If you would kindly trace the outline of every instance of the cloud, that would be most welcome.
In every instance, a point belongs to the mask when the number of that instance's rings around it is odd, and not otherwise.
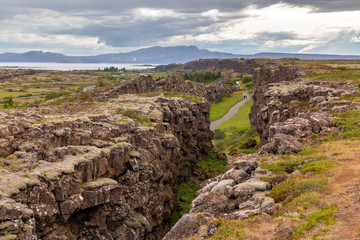
[[[359,36],[355,36],[351,38],[350,41],[350,42],[355,43],[360,43],[360,37]]]
[[[4,5],[0,10],[0,38],[1,44],[0,51],[17,45],[21,49],[42,46],[49,49],[53,48],[68,54],[97,54],[156,45],[168,46],[173,45],[196,45],[215,50],[228,50],[237,53],[263,51],[288,51],[311,52],[321,49],[337,49],[330,46],[340,46],[340,43],[358,44],[360,28],[358,21],[360,13],[360,7],[357,0],[311,0],[250,0],[239,1],[229,0],[166,1],[162,0],[154,1],[135,0],[129,1],[105,0],[101,1],[87,0],[67,0],[59,1],[39,0],[35,1],[15,0]]]

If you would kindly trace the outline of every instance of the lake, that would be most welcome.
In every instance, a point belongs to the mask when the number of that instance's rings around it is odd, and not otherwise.
[[[42,62],[0,62],[0,69],[24,69],[47,70],[58,70],[62,71],[83,70],[97,70],[100,68],[102,71],[105,67],[109,67],[113,66],[119,68],[132,69],[136,70],[137,69],[146,69],[155,67],[155,65],[149,64],[144,65],[138,64],[131,64],[109,63],[64,63]]]

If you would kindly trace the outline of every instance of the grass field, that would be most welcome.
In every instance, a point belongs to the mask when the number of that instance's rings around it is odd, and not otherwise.
[[[241,148],[242,144],[251,139],[258,139],[257,134],[255,130],[251,128],[249,117],[250,110],[253,103],[251,99],[240,108],[233,118],[229,120],[218,126],[215,130],[215,137],[216,135],[216,131],[220,131],[225,133],[224,137],[219,139],[215,139],[215,146],[216,150],[221,151],[230,151],[232,148],[234,152],[235,151],[240,148]],[[249,149],[244,151],[254,152],[257,149]]]
[[[220,102],[216,104],[212,104],[210,114],[210,121],[215,121],[221,118],[228,112],[230,108],[240,101],[242,101],[244,97],[243,96],[244,92],[235,92],[230,96],[232,97],[224,97],[221,102]]]

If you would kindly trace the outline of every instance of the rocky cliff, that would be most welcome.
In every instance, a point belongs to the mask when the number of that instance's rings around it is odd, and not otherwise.
[[[100,98],[109,98],[110,96],[114,96],[124,94],[135,94],[153,92],[176,92],[188,94],[203,98],[207,100],[211,103],[216,103],[220,101],[225,96],[229,96],[235,91],[239,91],[238,87],[230,84],[230,80],[223,78],[216,81],[212,83],[208,84],[186,80],[182,77],[177,77],[175,76],[166,78],[159,81],[155,81],[151,76],[142,76],[137,79],[133,80],[126,81],[116,86],[112,87],[108,91],[104,91],[99,94]]]
[[[5,239],[160,239],[168,230],[178,185],[185,179],[187,171],[181,171],[196,163],[200,158],[205,157],[212,147],[209,117],[210,104],[206,101],[191,102],[190,99],[174,98],[167,98],[160,93],[137,95],[113,95],[121,93],[138,93],[145,89],[154,90],[146,81],[135,81],[132,85],[127,83],[118,88],[94,89],[88,101],[62,106],[31,108],[24,110],[10,110],[0,113],[0,165],[0,235]]]
[[[344,100],[343,97],[349,94],[353,94],[358,92],[357,87],[352,81],[323,81],[310,80],[302,76],[309,73],[300,68],[293,65],[272,65],[266,65],[254,71],[255,84],[253,97],[254,103],[251,110],[250,117],[251,122],[258,132],[261,140],[259,153],[279,153],[281,154],[300,151],[304,144],[311,143],[310,136],[316,135],[321,136],[325,136],[331,131],[334,126],[331,122],[332,117],[331,112],[343,112],[352,108],[352,101]]]
[[[259,160],[257,156],[245,155],[234,160],[233,167],[225,173],[202,183],[201,188],[197,193],[197,197],[193,201],[190,207],[190,212],[182,216],[181,218],[164,238],[164,240],[178,240],[193,237],[204,239],[213,236],[219,225],[216,220],[220,218],[228,219],[241,220],[257,215],[266,215],[275,213],[278,207],[272,198],[265,195],[272,187],[272,183],[263,181],[264,178],[269,178],[275,176],[270,172],[261,168],[257,165]]]

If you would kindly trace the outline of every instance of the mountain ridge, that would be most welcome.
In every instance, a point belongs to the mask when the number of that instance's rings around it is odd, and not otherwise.
[[[245,59],[262,58],[276,59],[285,58],[296,58],[306,60],[348,59],[360,59],[360,55],[347,55],[325,54],[284,53],[270,52],[264,52],[253,54],[236,54],[223,52],[211,51],[204,49],[200,49],[195,46],[180,46],[166,47],[155,46],[147,48],[143,48],[133,51],[125,53],[117,53],[103,54],[91,56],[70,56],[59,53],[36,51],[31,51],[23,53],[14,53],[8,52],[0,54],[0,62],[49,62],[72,63],[135,63],[144,64],[149,63],[158,64],[183,63],[200,59],[206,59],[217,58],[221,59],[232,58],[247,58]]]

